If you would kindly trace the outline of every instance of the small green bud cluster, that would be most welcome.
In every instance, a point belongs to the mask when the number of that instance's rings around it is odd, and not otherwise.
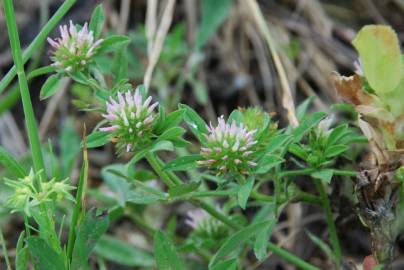
[[[59,201],[66,199],[74,201],[74,197],[69,193],[76,188],[67,183],[68,179],[58,181],[54,178],[47,182],[40,181],[40,172],[36,173],[31,169],[29,175],[17,180],[5,179],[5,184],[13,188],[14,192],[7,200],[6,205],[12,209],[12,212],[24,212],[27,216],[31,216],[31,209],[45,202],[54,201]]]

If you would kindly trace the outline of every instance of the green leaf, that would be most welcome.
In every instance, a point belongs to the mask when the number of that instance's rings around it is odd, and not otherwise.
[[[337,156],[341,154],[349,149],[349,147],[345,145],[333,145],[331,146],[326,148],[325,153],[324,153],[326,158],[331,158]]]
[[[159,141],[164,140],[171,140],[182,136],[186,131],[184,128],[178,127],[172,127],[162,132],[164,133],[160,135],[158,139]]]
[[[224,21],[228,15],[232,6],[233,2],[232,0],[223,0],[219,1],[213,0],[203,0],[202,3],[202,17],[200,25],[197,33],[196,42],[196,46],[198,50],[202,48],[206,43],[215,33],[219,27]]]
[[[128,60],[127,51],[127,43],[123,43],[115,50],[116,54],[115,57],[112,63],[112,70],[111,70],[114,77],[113,81],[114,85],[117,84],[123,80],[126,80],[128,77],[128,63],[127,58]]]
[[[35,69],[28,74],[27,79],[29,80],[36,77],[46,74],[56,72],[57,68],[53,66],[46,66]]]
[[[127,176],[128,167],[122,164],[114,164],[103,168],[101,174],[103,179],[106,183],[109,189],[114,192],[114,196],[116,200],[123,208],[128,201],[135,204],[148,204],[155,203],[159,201],[165,201],[168,196],[167,194],[158,190],[148,186],[140,181],[132,179],[131,177]],[[133,184],[137,187],[135,189]]]
[[[84,269],[88,269],[88,260],[91,253],[97,242],[100,238],[106,231],[108,227],[109,223],[109,218],[107,214],[96,215],[95,210],[90,210],[85,216],[83,221],[80,225],[74,245],[73,254],[71,265],[71,270],[75,270],[80,268]],[[59,269],[55,267],[54,269]]]
[[[149,147],[145,149],[140,151],[134,155],[131,159],[126,165],[128,167],[134,166],[137,162],[143,158],[150,150],[150,147]]]
[[[48,98],[52,96],[60,89],[60,85],[61,79],[59,75],[58,74],[54,74],[54,75],[49,76],[43,85],[40,91],[40,99],[43,100]]]
[[[277,207],[275,203],[271,203],[264,205],[260,210],[255,216],[252,223],[257,223],[266,220],[271,219],[275,221],[262,228],[261,232],[258,232],[256,238],[254,242],[254,253],[257,259],[261,261],[268,257],[268,252],[267,248],[270,238],[273,229],[275,225],[276,215],[276,211]]]
[[[238,110],[233,110],[229,116],[228,118],[228,122],[231,123],[234,121],[237,125],[240,125],[243,121],[243,114]]]
[[[178,255],[175,247],[170,238],[160,231],[157,231],[154,236],[154,253],[156,262],[159,270],[180,270],[185,269],[184,264]]]
[[[266,146],[265,153],[268,154],[274,153],[276,151],[287,145],[287,143],[289,143],[293,137],[293,136],[286,134],[282,133],[272,137],[269,141],[268,145]]]
[[[174,149],[173,143],[169,141],[165,140],[161,140],[163,141],[159,141],[152,146],[150,150],[151,152],[164,151],[173,151]]]
[[[116,200],[120,206],[124,206],[126,201],[127,201],[128,193],[132,185],[120,176],[115,173],[116,170],[126,176],[126,167],[121,164],[112,164],[105,167],[101,171],[101,175],[102,179],[110,190],[112,191]]]
[[[220,261],[228,255],[234,251],[240,248],[243,244],[254,236],[259,232],[265,227],[274,222],[272,221],[266,221],[250,225],[244,228],[227,238],[215,255],[212,258],[209,264],[209,268],[210,270]]]
[[[93,131],[92,133],[87,136],[86,143],[87,148],[94,148],[102,146],[109,142],[111,137],[111,133],[107,132],[97,131]]]
[[[6,149],[0,146],[0,163],[8,173],[12,175],[17,178],[22,178],[28,175],[28,173],[22,165],[10,154],[6,151]]]
[[[49,219],[47,215],[44,215],[44,212],[39,209],[32,208],[31,210],[33,218],[38,225],[39,231],[39,236],[46,241],[47,244],[57,253],[62,252],[60,242],[55,228],[55,224],[53,222],[49,222]]]
[[[198,166],[197,161],[201,160],[203,156],[199,155],[190,155],[186,156],[183,156],[175,159],[167,163],[164,169],[166,170],[179,171],[185,171],[196,168]]]
[[[130,41],[129,37],[122,35],[112,35],[105,38],[100,45],[98,52],[104,52],[116,49],[125,44],[129,43]]]
[[[321,170],[311,173],[311,176],[316,179],[319,179],[327,183],[330,183],[333,175],[333,170],[331,169],[321,169]]]
[[[306,99],[300,104],[299,105],[296,109],[296,115],[300,123],[303,120],[306,114],[309,107],[315,98],[315,96],[310,96],[310,97]]]
[[[138,247],[134,246],[110,236],[104,235],[98,242],[93,251],[99,256],[109,261],[122,265],[133,267],[150,267],[154,266],[154,259],[152,255],[148,252]]]
[[[186,110],[184,117],[184,120],[187,124],[190,129],[193,133],[199,140],[200,142],[204,143],[206,140],[204,136],[202,135],[208,133],[208,131],[207,126],[205,122],[193,109],[186,105],[180,103],[179,107]]]
[[[250,195],[254,185],[255,179],[253,176],[250,176],[244,184],[240,186],[238,193],[238,200],[239,206],[243,209],[245,209],[247,204],[248,199]]]
[[[73,168],[75,162],[81,150],[80,145],[80,138],[77,133],[74,126],[73,119],[69,118],[64,121],[62,130],[60,136],[59,142],[60,148],[60,157],[62,161],[63,167],[63,174],[62,172],[63,177],[69,177]]]
[[[327,145],[333,145],[335,144],[342,138],[346,135],[350,133],[349,129],[347,124],[342,124],[333,129],[327,139]]]
[[[99,4],[94,10],[91,16],[90,22],[89,25],[89,30],[93,31],[94,38],[97,39],[100,37],[104,24],[104,22],[105,18],[102,4]]]
[[[70,75],[71,78],[78,83],[85,85],[89,85],[88,82],[89,78],[82,72],[78,71],[76,72],[72,72]]]
[[[312,128],[318,124],[326,115],[326,113],[320,112],[316,112],[307,117],[301,122],[299,126],[292,131],[292,135],[294,136],[294,142],[296,142],[300,141],[305,134],[307,132]]]
[[[191,80],[191,84],[194,94],[195,92],[195,97],[197,102],[202,105],[206,105],[208,101],[208,91],[205,84],[203,82],[196,80]]]
[[[237,268],[237,259],[232,259],[225,261],[217,264],[217,265],[210,269],[213,270],[236,270]]]
[[[289,150],[289,152],[295,155],[304,160],[307,160],[308,156],[308,152],[299,144],[298,143],[295,143],[291,144],[288,150]]]
[[[403,76],[403,62],[398,38],[395,32],[390,26],[382,25],[368,25],[361,29],[352,43],[358,52],[362,63],[364,74],[371,87],[375,90],[377,94],[383,94],[394,90],[400,82]]]
[[[179,109],[173,112],[172,112],[166,116],[165,117],[163,121],[156,127],[156,133],[160,133],[172,127],[175,127],[179,125],[183,119],[183,117],[186,111],[185,109]],[[160,111],[162,111],[161,108]]]
[[[24,246],[25,234],[24,230],[20,235],[17,242],[16,249],[15,266],[16,270],[27,270],[28,268],[29,253],[28,246]]]
[[[56,253],[46,242],[46,241],[39,237],[34,236],[27,239],[28,246],[36,269],[45,270],[54,270],[56,269],[65,270],[66,268],[62,254]]]
[[[175,186],[169,189],[168,194],[169,192],[170,197],[174,198],[194,191],[201,185],[201,182],[192,182],[190,183],[184,184]]]
[[[140,190],[132,190],[128,191],[126,201],[135,204],[142,205],[146,205],[164,201],[168,199],[164,196],[160,196],[153,193],[150,193],[142,189]]]
[[[259,161],[256,168],[256,173],[259,174],[264,174],[266,173],[277,165],[282,163],[283,161],[284,163],[284,159],[276,155],[273,155],[267,154],[259,160]]]

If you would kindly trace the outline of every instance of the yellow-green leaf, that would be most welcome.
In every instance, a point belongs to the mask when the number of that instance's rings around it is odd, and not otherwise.
[[[398,85],[403,75],[403,65],[400,48],[397,36],[393,29],[389,26],[379,25],[369,25],[362,28],[354,40],[353,39],[353,44],[359,53],[364,74],[370,85],[376,92],[377,94],[381,94],[389,92],[395,89]]]

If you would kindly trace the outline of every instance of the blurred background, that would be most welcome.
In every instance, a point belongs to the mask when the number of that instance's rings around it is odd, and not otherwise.
[[[312,97],[311,111],[331,111],[331,105],[339,102],[330,80],[330,72],[337,71],[344,75],[352,74],[357,55],[350,43],[359,29],[365,24],[389,24],[396,30],[400,38],[404,39],[404,0],[356,0],[352,1],[288,0],[268,0],[258,1],[263,19],[267,22],[273,45],[283,65],[291,92],[285,93],[285,87],[274,63],[266,36],[257,25],[257,18],[245,0],[179,0],[175,1],[145,0],[79,0],[60,23],[67,24],[69,20],[81,24],[88,20],[97,4],[102,3],[107,17],[103,35],[114,34],[127,34],[131,41],[126,59],[113,59],[105,57],[106,68],[127,61],[130,80],[133,85],[141,84],[152,57],[148,46],[161,43],[162,50],[152,75],[150,87],[151,93],[171,110],[175,109],[178,103],[185,103],[196,109],[207,121],[214,121],[218,115],[228,115],[234,108],[250,106],[262,106],[283,128],[289,123],[284,102],[297,105]],[[90,131],[101,118],[97,112],[86,112],[92,102],[90,89],[68,80],[61,84],[61,91],[47,101],[39,101],[39,91],[47,77],[41,76],[30,81],[30,90],[44,146],[50,138],[63,164],[61,174],[77,180],[80,151],[80,142],[84,122]],[[144,231],[149,229],[128,212],[136,212],[136,207],[129,207],[116,212],[109,231],[111,243],[106,242],[104,248],[98,248],[95,252],[105,259],[109,269],[147,269],[147,262],[150,258],[150,243]],[[295,210],[286,211],[273,235],[274,241],[324,269],[327,267],[324,256],[313,243],[307,240],[304,230],[308,228],[320,237],[326,236],[326,228],[321,210],[311,206],[303,206]],[[27,157],[27,143],[22,108],[15,82],[0,95],[0,144],[22,160]],[[363,258],[370,253],[367,232],[352,213],[352,207],[343,196],[334,198],[333,203],[338,214],[337,225],[346,259],[358,265]],[[63,2],[58,0],[14,0],[22,45],[26,48],[44,24]],[[92,191],[89,204],[99,204],[103,195],[115,192],[108,184],[106,173],[102,167],[118,161],[110,144],[102,149],[90,151],[90,184]],[[154,227],[167,226],[172,216],[177,216],[179,234],[186,235],[189,230],[182,223],[188,205],[150,205],[144,214]],[[4,18],[0,8],[0,79],[12,67],[12,61]],[[6,209],[0,209],[0,222],[3,226],[7,241],[12,245],[16,242],[16,230],[23,230],[22,220],[17,215],[10,215]],[[50,64],[49,44],[45,44],[26,65],[27,71]],[[251,269],[294,269],[272,255],[269,260],[257,265],[252,264]],[[163,40],[150,36],[150,29],[157,29],[162,22],[169,29]],[[116,254],[105,246],[119,243],[127,253]],[[0,183],[0,202],[4,201],[9,191]],[[396,269],[404,269],[404,259],[396,262]],[[55,37],[59,35],[56,28],[50,36]],[[172,12],[165,12],[169,5],[173,5]]]

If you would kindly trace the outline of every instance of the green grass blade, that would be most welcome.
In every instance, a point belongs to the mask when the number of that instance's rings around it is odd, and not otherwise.
[[[14,8],[13,5],[12,0],[6,0],[2,2],[4,10],[13,58],[15,65],[19,83],[25,118],[28,133],[28,137],[31,149],[33,164],[35,171],[42,171],[41,175],[43,179],[47,179],[46,175],[42,152],[37,125],[29,92],[28,85],[23,63],[22,54],[16,21]]]
[[[68,258],[71,262],[73,251],[74,243],[76,236],[76,227],[77,227],[80,215],[83,209],[82,206],[82,202],[85,195],[85,189],[87,181],[88,175],[88,155],[87,150],[86,143],[84,140],[83,155],[83,162],[80,175],[76,197],[75,207],[73,211],[69,232],[67,250]],[[86,136],[83,136],[85,141]]]

